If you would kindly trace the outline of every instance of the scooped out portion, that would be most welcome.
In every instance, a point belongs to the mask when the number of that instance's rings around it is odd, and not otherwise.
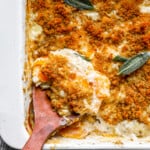
[[[39,86],[44,89],[47,90],[47,94],[51,101],[52,107],[62,116],[67,116],[71,114],[78,114],[82,115],[86,114],[93,115],[97,115],[102,101],[106,99],[106,98],[110,96],[109,90],[110,86],[110,82],[108,78],[104,75],[94,70],[92,63],[83,56],[76,52],[70,49],[62,49],[56,51],[50,52],[48,56],[39,58],[34,61],[32,71],[32,79],[35,85],[35,86]]]

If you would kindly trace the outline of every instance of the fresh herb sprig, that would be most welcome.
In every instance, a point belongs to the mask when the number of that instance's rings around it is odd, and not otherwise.
[[[77,56],[78,56],[87,61],[92,61],[90,59],[84,56],[77,53],[73,53]]]
[[[79,9],[82,10],[93,10],[94,8],[91,2],[89,1],[91,0],[64,0],[65,3],[69,5]]]
[[[124,57],[118,56],[116,56],[113,60],[117,61],[116,60],[124,62],[124,64],[120,67],[119,72],[118,74],[121,75],[126,76],[124,75],[128,75],[132,73],[144,65],[150,58],[150,52],[144,52],[140,53],[130,58],[125,60]]]
[[[124,62],[128,60],[129,59],[118,55],[114,57],[113,60],[113,61],[117,61]]]

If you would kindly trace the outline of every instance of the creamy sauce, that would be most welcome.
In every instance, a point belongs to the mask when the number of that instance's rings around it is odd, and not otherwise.
[[[40,25],[36,24],[34,24],[31,28],[30,34],[30,38],[31,40],[35,40],[38,36],[39,35],[41,34],[43,29],[42,28]]]
[[[96,20],[100,19],[99,13],[97,12],[92,12],[88,11],[90,12],[85,12],[84,15],[88,16],[90,19],[91,17],[91,19],[96,21]]]
[[[86,109],[88,109],[89,113],[94,114],[92,113],[97,114],[102,100],[100,97],[109,97],[110,95],[109,90],[110,82],[108,78],[104,75],[95,71],[92,65],[89,61],[83,59],[79,54],[74,51],[70,49],[61,49],[63,50],[59,50],[52,52],[51,53],[55,55],[60,55],[65,57],[68,61],[68,66],[70,67],[70,71],[77,74],[77,76],[81,76],[82,78],[86,78],[86,80],[92,84],[93,84],[93,91],[92,102],[89,104],[85,98],[84,100],[84,104]],[[46,58],[38,58],[38,60],[35,60],[35,61],[33,65],[33,77],[32,79],[34,83],[38,86],[43,83],[41,82],[39,76],[40,68],[41,66],[48,61],[51,61]],[[61,91],[60,94],[61,96],[65,96],[65,95],[64,91]],[[41,63],[38,63],[39,62]]]

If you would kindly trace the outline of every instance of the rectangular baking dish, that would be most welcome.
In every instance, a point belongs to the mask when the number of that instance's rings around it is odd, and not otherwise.
[[[1,82],[0,85],[0,134],[5,142],[12,147],[16,148],[21,149],[29,137],[24,125],[25,117],[26,112],[28,108],[26,108],[27,104],[25,101],[25,97],[23,93],[23,84],[22,79],[24,59],[25,39],[25,0],[4,0],[6,1],[1,1],[0,10],[1,25],[0,26],[0,47],[1,53],[0,66],[1,70],[0,77]],[[107,148],[115,149],[144,148],[149,148],[149,141],[150,143],[149,137],[142,139],[136,139],[132,141],[128,139],[112,138],[113,137],[108,138],[100,137],[89,137],[83,140],[71,139],[66,139],[64,138],[58,141],[53,143],[45,144],[44,148],[47,149],[51,148],[66,149],[73,149],[71,148],[77,149],[88,148],[97,149],[95,148],[104,149],[109,149]]]

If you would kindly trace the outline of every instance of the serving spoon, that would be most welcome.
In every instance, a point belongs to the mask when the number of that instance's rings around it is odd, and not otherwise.
[[[50,135],[52,136],[56,131],[64,127],[72,124],[78,121],[80,117],[76,116],[70,116],[66,118],[60,116],[52,109],[50,101],[47,96],[45,91],[40,88],[36,87],[34,87],[33,90],[33,103],[35,119],[35,124],[33,130],[33,131],[30,137],[23,148],[23,150],[41,150],[45,142]]]

